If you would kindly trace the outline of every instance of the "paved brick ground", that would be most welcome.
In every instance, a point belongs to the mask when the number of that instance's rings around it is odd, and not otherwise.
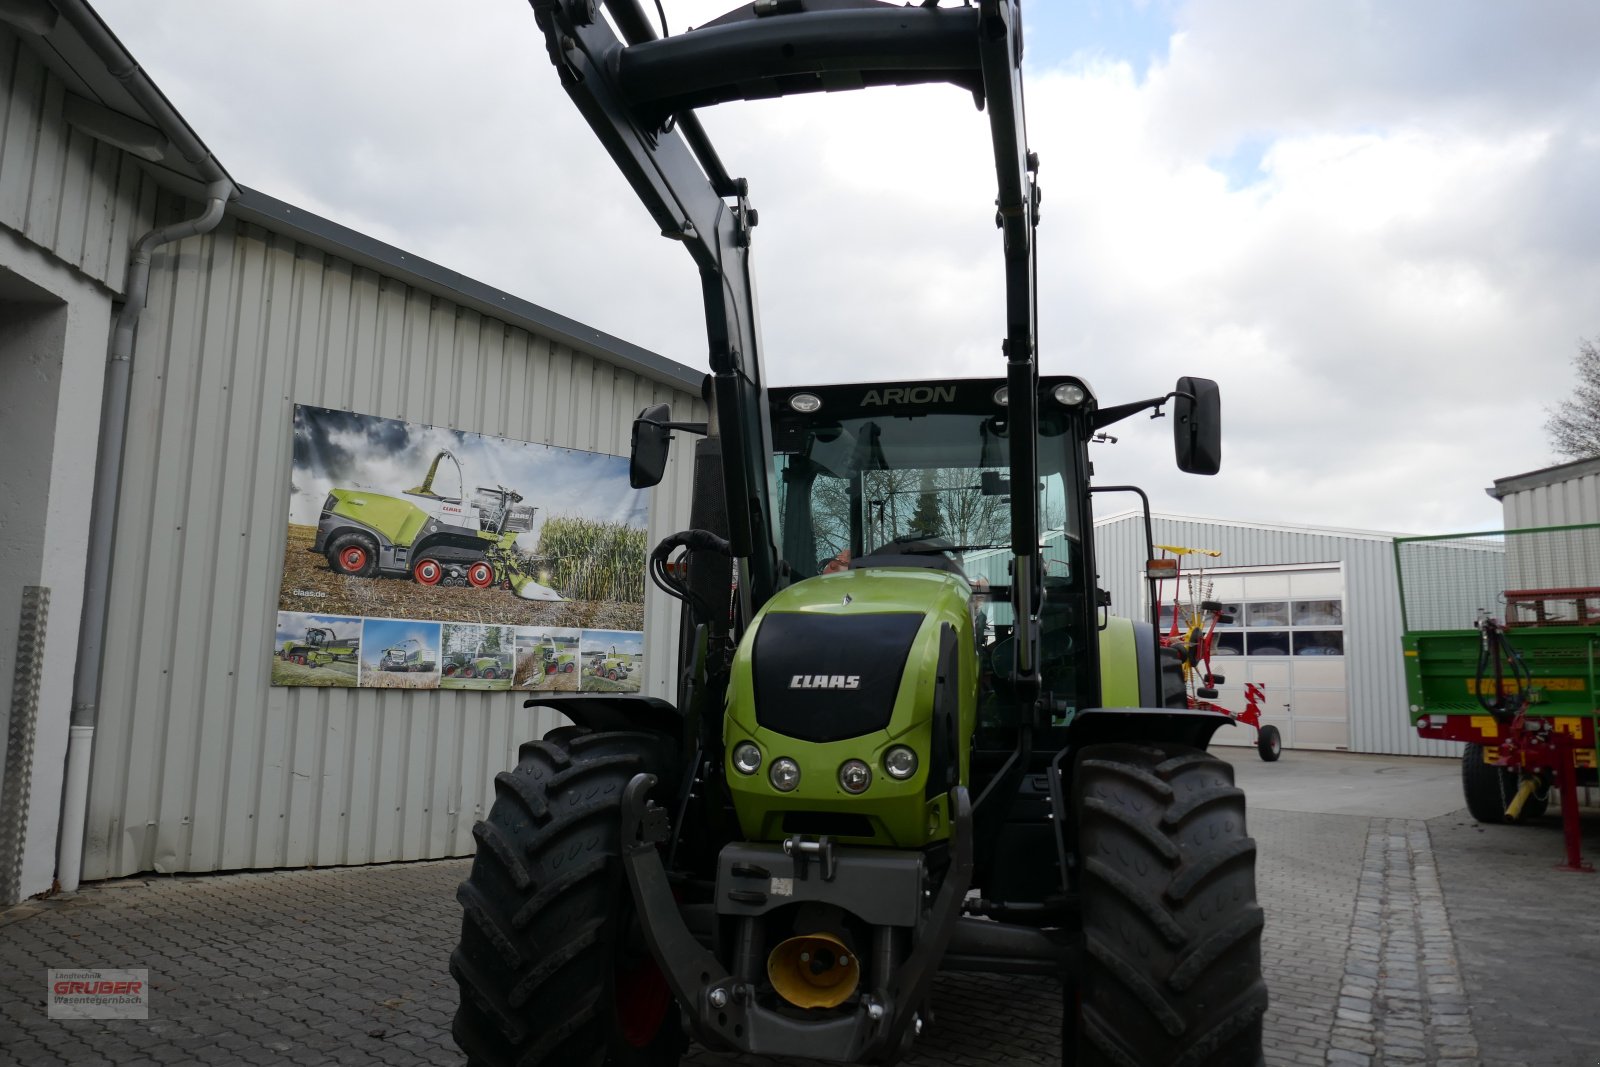
[[[1554,813],[1528,826],[1480,826],[1461,812],[1429,820],[1428,827],[1483,1063],[1504,1067],[1596,1067],[1600,1059],[1600,874],[1576,874],[1553,869],[1564,856],[1559,816]],[[1600,866],[1600,820],[1590,811],[1583,822],[1585,857]]]
[[[460,1062],[447,1031],[456,992],[444,966],[459,921],[453,893],[465,860],[374,868],[135,880],[92,887],[71,900],[26,905],[0,914],[0,1064],[452,1064]],[[1596,935],[1600,877],[1551,872],[1560,839],[1541,829],[1480,828],[1457,816],[1423,823],[1258,809],[1250,815],[1260,847],[1259,889],[1268,916],[1263,956],[1272,1002],[1266,1021],[1269,1064],[1458,1063],[1570,1065],[1600,1063],[1600,1042],[1593,1027],[1594,976],[1600,973],[1600,939]],[[920,1066],[1058,1064],[1059,990],[1054,982],[994,976],[949,976],[935,988],[938,1024],[911,1062]],[[49,1021],[43,1016],[44,969],[52,966],[146,967],[154,987],[149,1021]],[[696,1067],[731,1067],[752,1062],[699,1050],[688,1059]],[[1557,974],[1589,976],[1587,984],[1559,982]]]

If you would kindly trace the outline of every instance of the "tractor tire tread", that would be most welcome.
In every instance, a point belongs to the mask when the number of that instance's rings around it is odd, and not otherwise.
[[[507,967],[516,968],[522,965],[523,959],[511,932],[504,928],[479,889],[469,881],[463,881],[458,887],[456,897],[466,917],[472,920],[483,934],[500,953],[502,959]]]
[[[576,1032],[595,1021],[599,1006],[599,994],[595,993],[585,998],[562,1023],[549,1029],[517,1062],[519,1067],[537,1067],[550,1061],[549,1054]],[[591,1050],[587,1063],[591,1067],[599,1067],[604,1061],[604,1048]]]
[[[1140,785],[1161,800],[1169,800],[1173,794],[1171,786],[1149,771],[1127,765],[1123,763],[1096,759],[1085,759],[1081,767],[1086,770],[1100,770],[1114,776]]]
[[[1164,995],[1144,976],[1136,965],[1126,960],[1102,939],[1090,934],[1085,940],[1086,953],[1104,965],[1120,984],[1142,1002],[1161,1027],[1174,1038],[1182,1035],[1186,1027],[1183,1018],[1172,1006]]]
[[[598,944],[605,920],[601,918],[581,925],[572,932],[565,943],[542,957],[519,981],[508,994],[508,1001],[515,1008],[522,1008],[540,987],[582,953]]]
[[[1234,782],[1232,764],[1222,764],[1221,768],[1216,767],[1217,759],[1208,753],[1197,751],[1181,755],[1164,761],[1153,768],[1154,773],[1165,781],[1169,781],[1174,774],[1187,767],[1201,765],[1217,769],[1225,769],[1228,783]]]
[[[598,858],[581,867],[573,870],[542,887],[519,908],[512,920],[513,927],[520,931],[526,929],[536,917],[561,896],[587,880],[603,874],[607,868],[605,858]]]
[[[1244,791],[1229,784],[1204,787],[1186,795],[1165,812],[1162,819],[1162,825],[1169,827],[1177,827],[1195,813],[1218,803],[1244,798]]]
[[[633,1047],[623,1038],[613,986],[620,933],[629,921],[630,898],[622,868],[620,807],[623,790],[638,770],[663,776],[669,789],[677,771],[672,740],[647,733],[594,734],[567,726],[521,748],[518,768],[497,775],[495,805],[473,831],[480,845],[469,876],[457,894],[463,908],[460,941],[451,958],[451,972],[461,991],[451,1032],[471,1063],[489,1067],[672,1067],[685,1049],[677,1010],[669,1005],[655,1039],[644,1048]]]
[[[1064,1060],[1094,1067],[1256,1067],[1263,1062],[1261,1021],[1268,998],[1260,967],[1260,938],[1265,920],[1254,891],[1255,842],[1247,836],[1243,792],[1232,785],[1231,767],[1215,757],[1182,746],[1089,745],[1076,762],[1074,788],[1083,876],[1079,883],[1086,954],[1076,987],[1080,997],[1075,1048],[1063,1048]],[[1175,849],[1180,857],[1176,865],[1167,859]]]
[[[1180,992],[1186,991],[1207,968],[1240,941],[1261,930],[1264,925],[1264,911],[1256,905],[1190,949],[1180,960],[1172,972],[1169,981],[1173,988]]]
[[[1169,944],[1177,947],[1185,941],[1185,932],[1157,897],[1140,889],[1137,885],[1114,870],[1104,861],[1096,857],[1091,857],[1085,861],[1085,873],[1095,877],[1117,892],[1131,904],[1159,931]]]
[[[495,777],[496,795],[507,795],[518,800],[528,817],[533,823],[541,825],[549,822],[552,817],[546,797],[534,778],[514,771],[501,771]]]
[[[1216,872],[1243,857],[1255,858],[1256,850],[1255,842],[1249,838],[1235,841],[1186,865],[1176,873],[1167,891],[1168,898],[1178,904],[1185,902]]]
[[[1084,806],[1124,825],[1129,831],[1138,835],[1153,849],[1159,853],[1168,866],[1175,867],[1181,860],[1181,850],[1170,839],[1156,828],[1139,820],[1123,807],[1100,797],[1089,797],[1084,800]]]
[[[1265,985],[1258,985],[1221,1013],[1222,1019],[1188,1048],[1171,1067],[1199,1067],[1207,1062],[1213,1053],[1223,1048],[1228,1042],[1254,1025],[1259,1025],[1266,1012],[1269,998]]]
[[[532,876],[522,858],[518,855],[499,828],[485,821],[480,821],[473,826],[471,831],[479,846],[479,851],[486,849],[495,855],[518,890],[526,890],[532,883]]]

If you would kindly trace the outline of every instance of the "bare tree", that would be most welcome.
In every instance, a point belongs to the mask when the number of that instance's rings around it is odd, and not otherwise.
[[[1576,459],[1600,457],[1600,348],[1593,340],[1580,340],[1579,351],[1572,361],[1579,378],[1572,396],[1547,412],[1549,416],[1546,426],[1553,447],[1560,454]]]

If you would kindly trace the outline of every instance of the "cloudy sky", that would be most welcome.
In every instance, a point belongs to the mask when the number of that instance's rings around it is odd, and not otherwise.
[[[1500,508],[1482,492],[1494,479],[1558,463],[1543,429],[1547,409],[1565,395],[1579,338],[1600,336],[1600,63],[1600,4],[1582,0],[1513,4],[1489,0],[1036,0],[1026,7],[1030,141],[1042,157],[1041,344],[1045,372],[1083,374],[1106,404],[1160,394],[1182,373],[1219,380],[1225,409],[1224,472],[1206,480],[1173,470],[1167,423],[1130,420],[1093,453],[1101,480],[1144,484],[1159,510],[1242,520],[1434,533],[1498,526]],[[222,5],[199,0],[98,0],[103,16],[238,180],[698,368],[706,362],[696,275],[680,247],[663,240],[559,88],[528,6],[518,0],[260,0]],[[756,249],[769,380],[778,383],[1001,375],[1001,265],[985,119],[959,89],[926,87],[725,106],[705,118],[731,172],[748,177],[761,217]],[[664,0],[672,33],[720,13],[732,0]]]

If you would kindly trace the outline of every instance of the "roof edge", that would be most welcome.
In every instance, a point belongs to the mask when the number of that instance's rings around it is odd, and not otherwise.
[[[1401,532],[1364,530],[1351,528],[1305,525],[1298,525],[1267,521],[1255,522],[1243,520],[1152,511],[1151,518],[1172,521],[1303,534],[1340,537],[1388,542],[1397,537],[1412,536]],[[1136,516],[1142,519],[1143,511],[1139,509],[1129,509],[1102,517],[1098,517],[1093,521],[1096,527]]]
[[[493,317],[554,340],[655,381],[700,395],[704,373],[543,307],[256,190],[240,186],[240,197],[228,204],[228,213],[238,219],[280,234]]]
[[[1512,493],[1545,487],[1577,478],[1600,474],[1600,457],[1588,457],[1549,467],[1496,479],[1492,488],[1484,490],[1490,497],[1499,500]]]

